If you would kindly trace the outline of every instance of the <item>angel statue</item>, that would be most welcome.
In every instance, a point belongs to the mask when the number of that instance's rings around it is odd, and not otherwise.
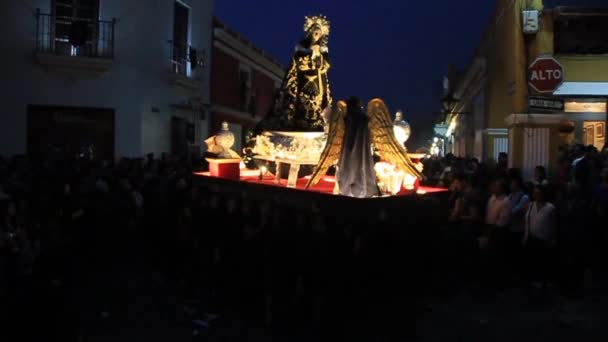
[[[306,188],[316,184],[326,173],[330,167],[337,163],[336,179],[340,194],[353,197],[372,197],[379,194],[374,167],[374,151],[382,161],[392,164],[398,169],[410,174],[419,178],[423,177],[408,156],[405,147],[396,140],[393,128],[393,121],[387,107],[381,99],[373,99],[368,104],[366,114],[359,99],[353,97],[346,102],[340,101],[335,105],[331,113],[328,139],[317,165],[311,177],[306,184]]]
[[[330,29],[330,23],[325,16],[317,16],[305,17],[304,30],[305,36],[296,46],[292,60],[278,92],[272,109],[258,125],[255,130],[256,134],[266,131],[324,131],[323,109],[331,107],[332,101],[327,73],[330,67],[329,58],[328,40]]]

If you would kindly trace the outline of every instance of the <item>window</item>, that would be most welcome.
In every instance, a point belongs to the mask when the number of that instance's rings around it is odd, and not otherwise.
[[[608,14],[596,15],[564,15],[560,16],[555,20],[554,27],[554,49],[556,54],[608,54]]]
[[[250,111],[250,106],[252,96],[251,89],[252,85],[251,74],[251,70],[248,66],[240,65],[239,72],[239,83],[240,105],[242,110],[246,111]]]
[[[583,124],[583,145],[592,145],[601,151],[605,143],[605,122],[601,121],[584,121]]]
[[[189,40],[189,8],[182,3],[177,0],[174,4],[174,15],[173,36],[173,40],[177,43],[188,44]]]
[[[242,151],[243,143],[243,125],[238,123],[230,122],[229,124],[230,130],[233,134],[235,139],[234,142],[232,149],[233,150],[238,152]]]
[[[94,43],[97,31],[97,25],[99,14],[99,0],[54,0],[53,6],[54,28],[54,37],[55,51],[61,54],[73,56],[90,55],[96,47]]]
[[[254,116],[256,115],[257,108],[256,91],[254,90],[250,92],[249,103],[248,102],[247,112]]]
[[[564,107],[565,112],[584,113],[605,113],[608,107],[605,101],[596,102],[592,102],[566,101]]]
[[[184,75],[189,76],[190,72],[189,63],[189,8],[179,1],[175,1],[174,6],[173,40],[173,72]]]
[[[54,14],[57,19],[75,19],[73,18],[84,19],[90,21],[94,21],[98,19],[99,11],[99,0],[54,0]]]

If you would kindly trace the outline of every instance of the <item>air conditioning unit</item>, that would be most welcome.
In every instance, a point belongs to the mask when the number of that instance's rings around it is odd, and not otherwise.
[[[539,10],[524,10],[522,14],[523,32],[525,34],[536,34],[539,30]]]

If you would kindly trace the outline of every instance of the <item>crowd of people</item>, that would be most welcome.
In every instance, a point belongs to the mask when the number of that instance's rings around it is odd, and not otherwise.
[[[337,217],[315,205],[292,207],[280,198],[258,198],[253,191],[228,192],[220,187],[199,185],[192,173],[198,163],[165,155],[158,159],[150,155],[141,159],[121,159],[114,164],[82,159],[59,159],[52,162],[36,163],[24,156],[0,160],[0,301],[0,320],[7,323],[7,335],[14,326],[19,335],[30,334],[32,338],[75,340],[89,328],[82,319],[85,311],[97,311],[107,315],[118,308],[126,308],[131,300],[119,289],[110,289],[101,283],[83,293],[83,284],[95,283],[96,273],[112,277],[113,271],[137,258],[163,275],[164,286],[185,301],[197,300],[224,330],[241,335],[236,340],[271,329],[272,335],[289,337],[316,331],[335,338],[343,335],[390,334],[413,333],[413,324],[404,330],[402,315],[413,317],[415,308],[410,290],[418,283],[412,277],[422,266],[413,263],[411,253],[419,250],[402,227],[402,219],[391,212],[370,213],[369,219]],[[23,322],[41,329],[16,329]],[[138,270],[129,270],[135,278]],[[410,218],[413,225],[419,218]]]
[[[60,159],[38,163],[23,156],[0,158],[0,301],[0,319],[10,330],[21,322],[38,325],[41,329],[19,330],[33,338],[51,336],[68,341],[86,333],[88,327],[79,318],[88,304],[93,310],[110,311],[113,301],[128,305],[130,299],[99,286],[91,296],[97,300],[82,302],[78,289],[88,279],[136,257],[162,274],[166,287],[185,300],[195,298],[238,340],[255,333],[269,333],[287,339],[313,330],[330,339],[363,339],[380,335],[396,339],[415,334],[415,319],[424,307],[424,299],[443,291],[466,287],[481,295],[496,292],[506,286],[524,286],[541,294],[552,287],[574,295],[589,271],[596,277],[605,274],[606,215],[608,207],[608,175],[605,156],[582,145],[564,151],[556,172],[549,175],[539,165],[532,180],[524,179],[520,171],[508,168],[504,153],[494,166],[450,156],[424,161],[429,183],[451,189],[444,202],[414,210],[370,212],[367,220],[337,216],[316,206],[290,207],[280,199],[258,198],[254,191],[224,192],[223,188],[198,184],[192,172],[201,161],[149,155],[141,159],[122,159],[114,163],[77,159]],[[442,215],[433,214],[445,207]]]
[[[528,179],[522,170],[508,167],[508,155],[501,152],[496,163],[481,163],[475,158],[459,158],[449,155],[444,158],[427,160],[425,169],[430,180],[451,190],[448,217],[448,221],[443,230],[446,245],[453,255],[449,269],[455,272],[463,272],[469,275],[468,279],[479,286],[479,292],[511,285],[515,283],[522,285],[535,297],[540,299],[554,288],[562,294],[576,295],[581,288],[586,277],[592,276],[596,281],[606,276],[605,245],[608,241],[608,158],[594,147],[576,144],[560,147],[558,164],[551,167],[549,175],[544,165],[536,166]]]

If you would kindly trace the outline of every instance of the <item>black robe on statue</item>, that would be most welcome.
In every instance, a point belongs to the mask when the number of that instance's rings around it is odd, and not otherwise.
[[[256,126],[254,134],[260,134],[264,131],[324,131],[324,121],[322,115],[323,110],[332,105],[331,91],[328,79],[328,71],[330,67],[329,58],[329,51],[326,45],[320,46],[320,55],[314,55],[309,40],[303,40],[296,48],[290,66],[285,75],[281,87],[275,97],[273,106],[270,111]]]
[[[371,139],[368,124],[369,121],[359,102],[349,101],[348,108],[348,112],[345,119],[345,133],[337,171],[339,189],[341,195],[359,198],[377,196],[379,192],[377,187],[373,155],[371,148]]]

